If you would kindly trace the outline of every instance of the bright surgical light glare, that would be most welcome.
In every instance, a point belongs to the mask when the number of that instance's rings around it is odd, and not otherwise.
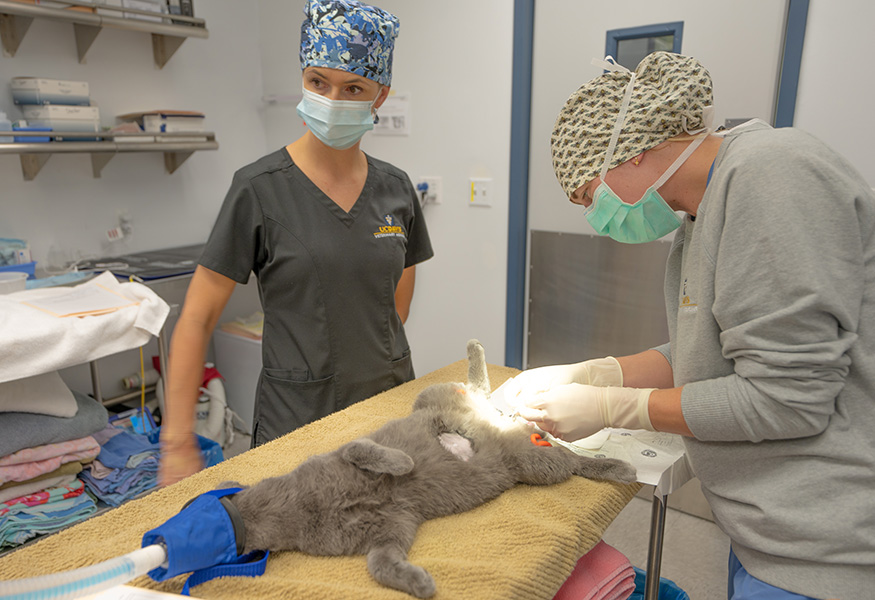
[[[507,430],[517,425],[516,420],[510,412],[504,412],[499,408],[493,405],[491,398],[487,398],[484,394],[477,392],[472,392],[470,395],[478,416],[495,427],[501,430]]]

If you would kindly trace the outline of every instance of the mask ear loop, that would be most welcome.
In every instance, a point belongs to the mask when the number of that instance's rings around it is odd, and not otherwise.
[[[631,100],[631,96],[636,78],[636,74],[625,67],[617,63],[609,54],[604,60],[595,58],[590,61],[593,65],[612,72],[626,72],[630,73],[630,80],[626,87],[618,115],[606,153],[600,174],[600,177],[603,183],[611,159],[615,150],[620,132],[625,121],[625,117]],[[596,202],[593,202],[590,206],[585,209],[585,214],[591,211],[595,208]]]
[[[379,98],[381,93],[384,86],[380,84],[380,87],[376,96],[371,104],[371,109],[373,113],[374,117],[374,121],[373,121],[375,125],[379,123],[379,116],[377,110],[375,106],[377,101]]]
[[[703,127],[693,132],[688,132],[686,122],[686,117],[683,118],[683,127],[685,131],[693,135],[699,134],[694,141],[690,143],[672,164],[657,180],[650,188],[657,190],[678,170],[687,159],[707,138],[711,132],[711,122],[713,118],[713,107],[709,106],[703,110]]]
[[[707,130],[703,132],[691,143],[684,150],[672,164],[657,180],[651,187],[651,189],[657,190],[678,170],[687,159],[705,140],[709,134]]]
[[[609,165],[614,153],[620,133],[624,124],[636,78],[636,74],[621,65],[617,64],[612,57],[607,56],[605,60],[594,59],[590,62],[596,66],[600,66],[608,70],[615,72],[626,72],[630,73],[630,80],[626,87],[618,115],[606,153],[600,174],[600,177],[603,182]]]

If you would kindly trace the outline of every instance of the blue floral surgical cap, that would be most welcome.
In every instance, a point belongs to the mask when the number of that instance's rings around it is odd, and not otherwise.
[[[300,57],[302,69],[309,66],[339,69],[370,79],[387,86],[391,84],[392,57],[394,42],[401,25],[395,16],[381,9],[352,0],[307,0],[304,10],[306,17],[302,24]]]

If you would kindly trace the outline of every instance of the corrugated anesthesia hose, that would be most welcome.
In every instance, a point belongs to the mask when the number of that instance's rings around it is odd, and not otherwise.
[[[0,600],[25,600],[72,599],[96,593],[114,586],[123,584],[147,573],[163,564],[166,560],[167,552],[162,544],[154,544],[137,550],[128,554],[94,565],[74,570],[32,578],[0,582]]]

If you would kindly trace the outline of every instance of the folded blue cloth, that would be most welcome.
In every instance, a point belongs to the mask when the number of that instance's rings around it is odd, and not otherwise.
[[[150,471],[126,469],[120,469],[104,479],[96,479],[91,476],[90,470],[84,470],[79,476],[85,483],[90,493],[100,500],[110,506],[116,507],[157,485],[157,470]]]
[[[158,453],[160,449],[160,445],[158,441],[153,442],[146,436],[122,430],[122,432],[112,437],[102,444],[100,453],[97,459],[108,468],[119,469],[127,468],[130,457],[147,452]]]

